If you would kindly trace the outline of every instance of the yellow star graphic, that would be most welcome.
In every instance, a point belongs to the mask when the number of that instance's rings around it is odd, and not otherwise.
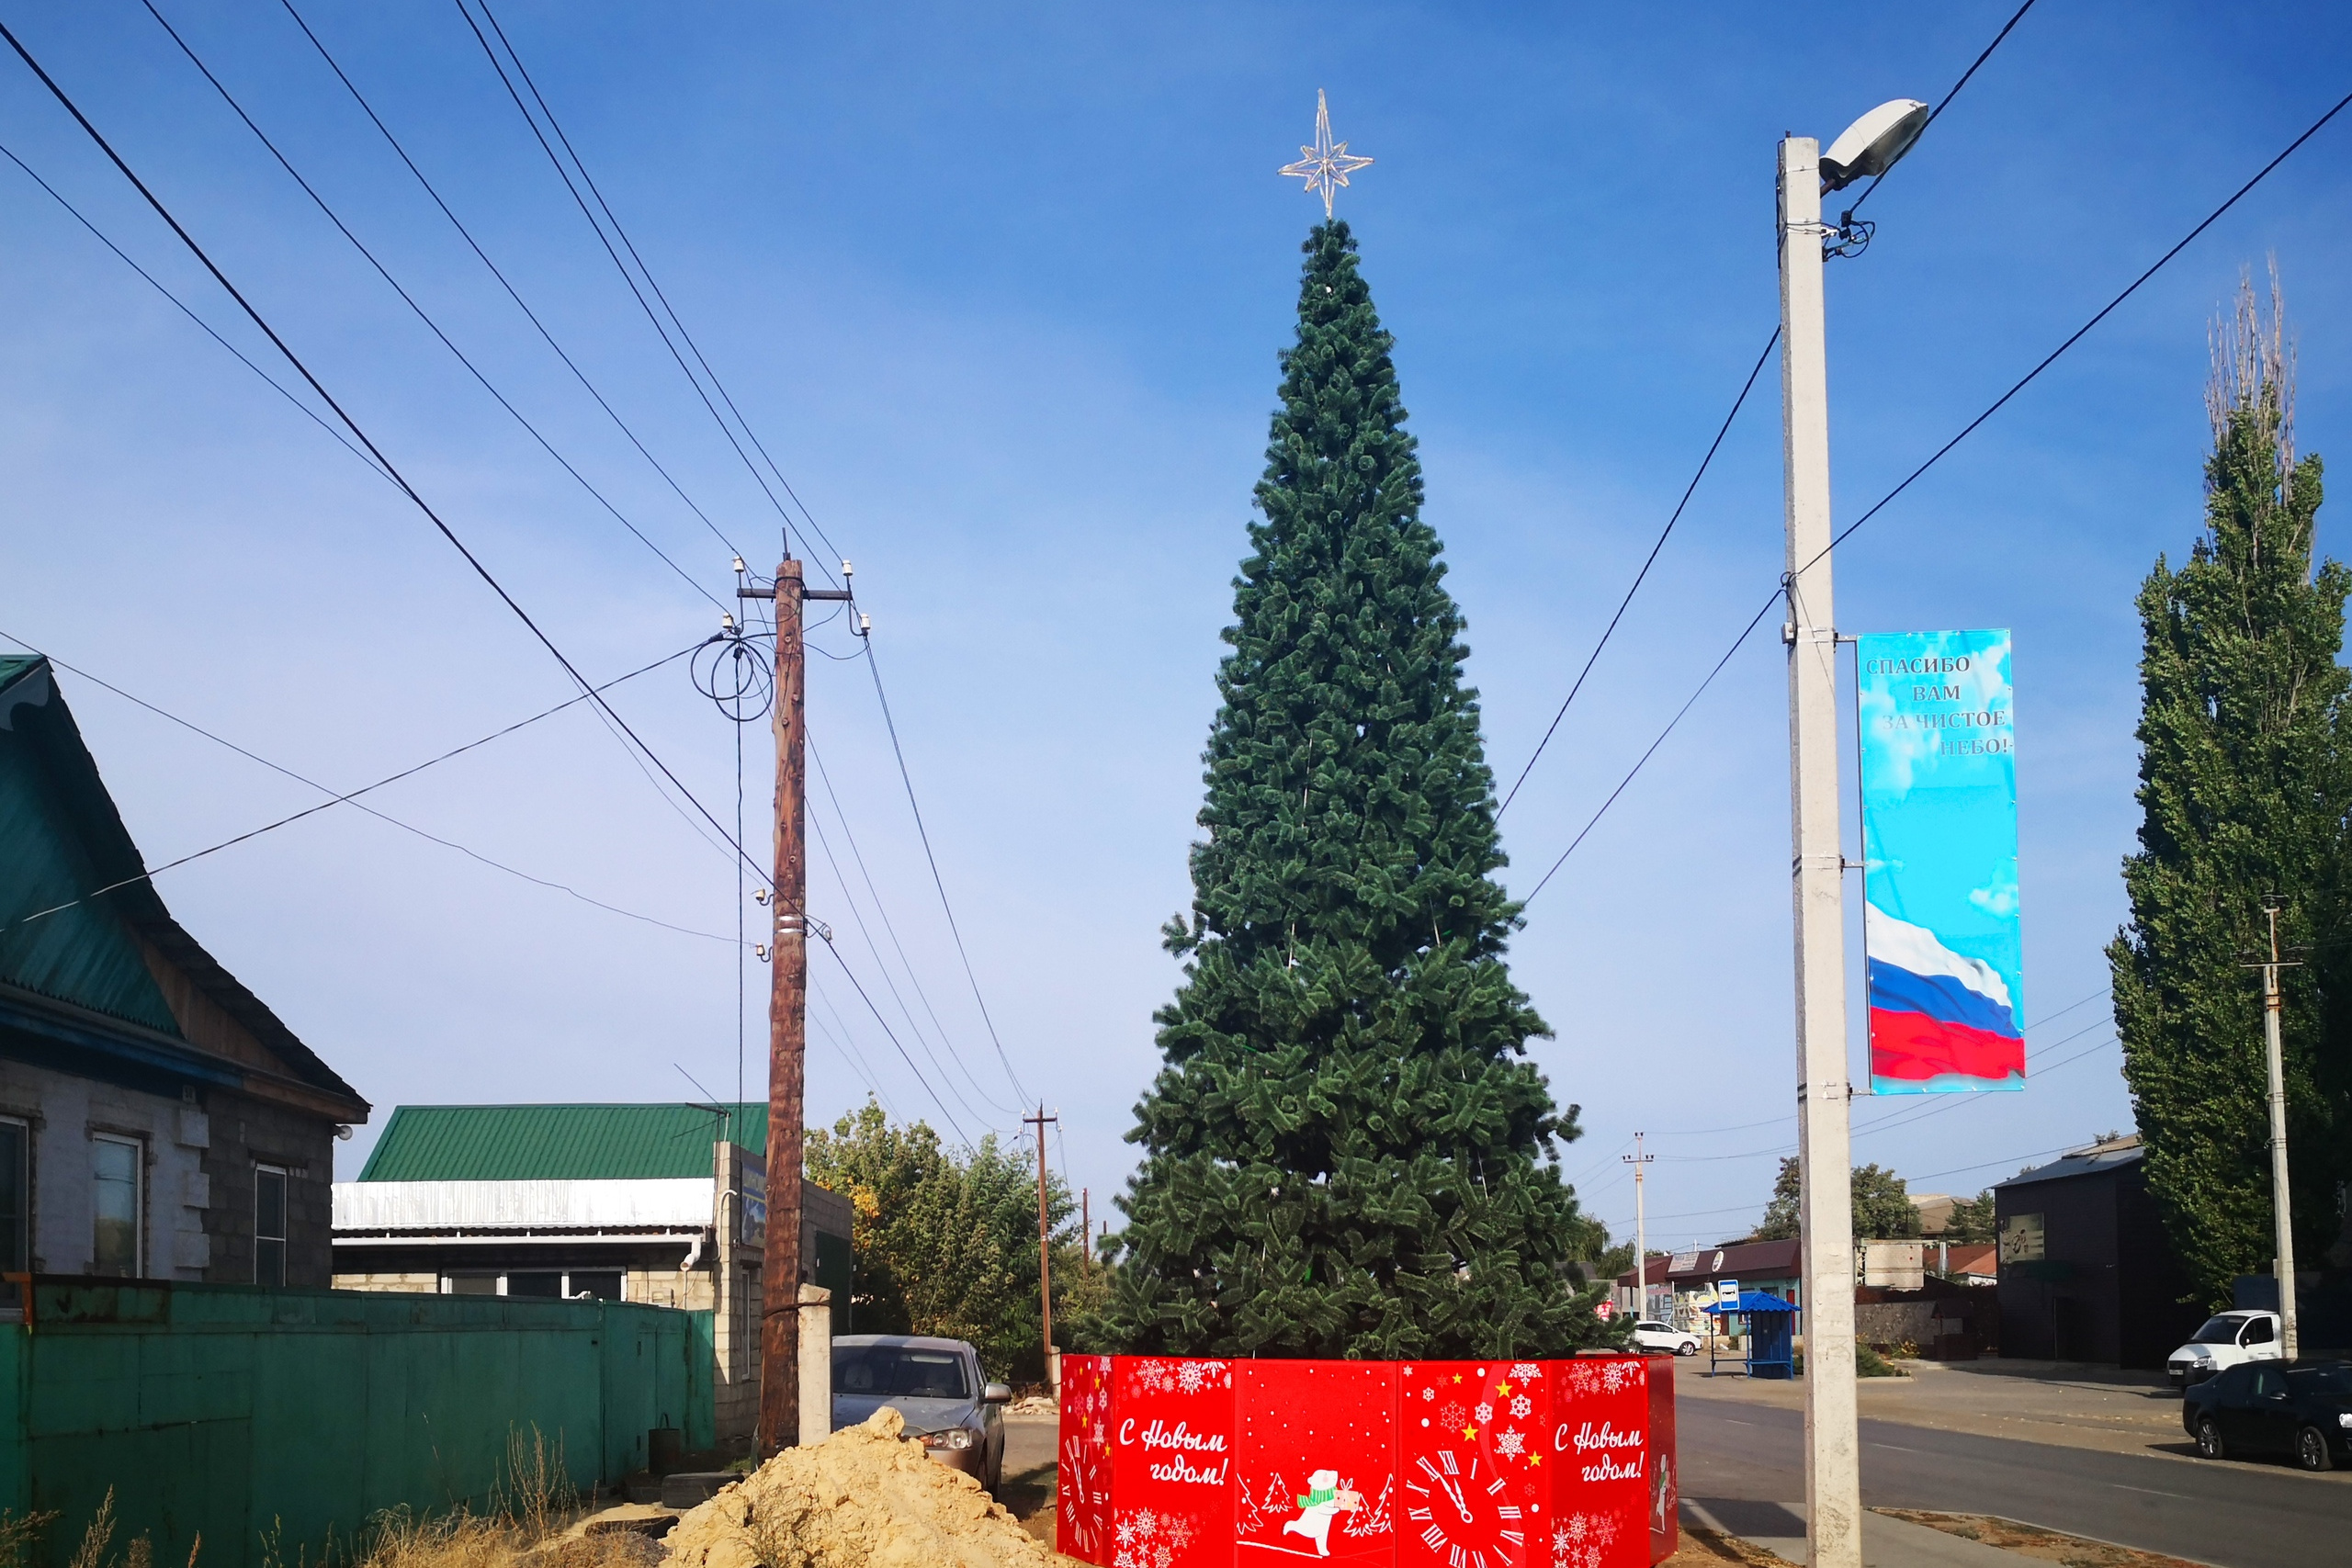
[[[1507,1396],[1510,1392],[1510,1385],[1507,1382],[1498,1382],[1497,1389],[1498,1394]]]
[[[1453,1375],[1452,1382],[1458,1384],[1462,1382],[1461,1374],[1457,1373]]]
[[[1476,1427],[1465,1427],[1463,1431],[1463,1435],[1465,1439],[1472,1439],[1476,1438]]]
[[[1529,1466],[1541,1466],[1542,1455],[1532,1453],[1527,1456]]]

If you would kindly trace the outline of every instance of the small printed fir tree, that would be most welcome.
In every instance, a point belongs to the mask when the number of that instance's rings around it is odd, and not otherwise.
[[[1606,1244],[1560,1177],[1555,1145],[1578,1136],[1576,1108],[1556,1109],[1525,1044],[1550,1032],[1508,975],[1503,954],[1519,913],[1492,875],[1503,865],[1475,693],[1462,682],[1464,619],[1448,592],[1390,355],[1346,223],[1313,231],[1267,461],[1217,682],[1223,701],[1209,741],[1192,916],[1168,927],[1168,946],[1188,963],[1176,999],[1157,1016],[1165,1066],[1137,1109],[1142,1163],[1121,1203],[1129,1219],[1108,1318],[1116,1340],[1134,1352],[1396,1359],[1555,1355],[1623,1337],[1592,1311],[1600,1291],[1569,1286],[1557,1267]]]
[[[2114,1009],[2151,1190],[2199,1301],[2228,1306],[2236,1275],[2268,1272],[2274,1247],[2259,974],[2248,963],[2268,954],[2264,900],[2279,900],[2281,942],[2300,946],[2342,925],[2346,795],[2340,733],[2348,680],[2338,660],[2352,572],[2332,559],[2313,567],[2322,462],[2292,451],[2292,372],[2274,285],[2267,331],[2248,284],[2216,334],[2215,370],[2208,399],[2214,445],[2206,465],[2206,530],[2177,571],[2160,557],[2137,598],[2143,627],[2140,850],[2123,864],[2131,918],[2109,948]],[[2283,1027],[2299,1259],[2309,1269],[2336,1236],[2335,1186],[2341,1172],[2342,1052],[2324,1048],[2324,998],[2346,996],[2344,955],[2325,943],[2309,966],[2287,971]]]

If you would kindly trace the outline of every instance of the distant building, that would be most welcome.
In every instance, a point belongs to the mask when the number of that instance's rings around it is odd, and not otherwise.
[[[368,1117],[369,1105],[174,919],[154,889],[45,658],[0,656],[0,1271],[322,1287],[330,1275],[330,1198],[334,1139]]]
[[[1931,1269],[1938,1276],[1963,1285],[1995,1285],[1997,1281],[1996,1265],[1997,1248],[1993,1243],[1937,1242],[1929,1246],[1928,1254]]]
[[[748,1433],[755,1420],[765,1223],[766,1105],[655,1103],[396,1107],[357,1180],[334,1185],[334,1284],[340,1289],[623,1300],[711,1313],[717,1417],[720,1437]],[[799,1279],[831,1292],[833,1333],[850,1333],[852,1208],[845,1197],[804,1182]]]
[[[1950,1224],[1954,1208],[1960,1201],[1951,1195],[1937,1193],[1909,1193],[1909,1201],[1919,1215],[1921,1237],[1932,1241],[1942,1237]]]
[[[1675,1326],[1702,1330],[1709,1325],[1702,1309],[1716,1299],[1716,1285],[1724,1280],[1736,1280],[1743,1291],[1761,1291],[1779,1297],[1799,1309],[1795,1331],[1802,1334],[1801,1272],[1798,1240],[1793,1239],[1738,1242],[1654,1258],[1650,1261],[1651,1310],[1644,1315],[1661,1318],[1670,1316]],[[1635,1276],[1630,1269],[1619,1277],[1621,1305],[1631,1309]]]
[[[2192,1292],[2191,1281],[2173,1251],[2147,1187],[2140,1139],[2132,1135],[2090,1145],[1996,1185],[2001,1351],[2005,1357],[2154,1368],[2203,1321],[2204,1311],[2181,1300]]]

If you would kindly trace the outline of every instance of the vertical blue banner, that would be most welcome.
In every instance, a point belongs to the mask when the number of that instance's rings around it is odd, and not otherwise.
[[[1864,855],[1865,932],[1872,1089],[1880,1094],[2022,1089],[2024,1075],[2011,645],[2007,629],[1867,635],[1857,639]]]

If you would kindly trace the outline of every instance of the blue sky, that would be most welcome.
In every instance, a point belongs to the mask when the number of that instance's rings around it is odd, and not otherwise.
[[[1014,1070],[1063,1117],[1056,1157],[1097,1202],[1124,1181],[1123,1134],[1153,1066],[1150,1014],[1177,977],[1159,924],[1186,903],[1214,665],[1288,337],[1300,243],[1318,207],[1276,177],[1328,88],[1337,134],[1378,161],[1340,197],[1387,324],[1446,542],[1492,756],[1516,774],[1776,321],[1773,143],[1784,130],[1826,139],[1887,97],[1939,97],[2014,8],[1831,6],[557,7],[512,0],[498,13],[684,318],[827,534],[855,561],[876,647],[967,947]],[[0,627],[285,765],[343,787],[387,773],[562,699],[563,675],[412,509],[106,253],[11,167],[0,240]],[[2301,348],[2302,446],[2332,454],[2348,416],[2342,265],[2349,122],[2312,143],[2094,334],[1839,553],[1846,629],[2015,628],[2026,984],[2039,1061],[2063,1065],[2021,1094],[1938,1104],[1914,1128],[1859,1108],[1857,1157],[1896,1168],[1923,1190],[1973,1190],[2030,1157],[2130,1122],[2109,1033],[2101,947],[2123,914],[2117,863],[2132,846],[2136,645],[2132,593],[2157,553],[2188,547],[2199,519],[2207,323],[2242,271],[2275,253]],[[708,935],[678,935],[577,901],[347,809],[323,815],[163,877],[183,920],[379,1107],[733,1092],[735,877],[620,747],[578,709],[382,793],[382,810],[512,867]],[[1871,254],[1829,276],[1835,495],[1852,517],[1986,404],[2343,93],[2349,17],[2324,7],[2129,6],[2042,0],[1871,204]],[[1514,972],[1559,1032],[1536,1050],[1589,1134],[1565,1154],[1592,1207],[1623,1235],[1632,1187],[1617,1156],[1637,1129],[1659,1157],[1647,1192],[1656,1241],[1735,1235],[1792,1133],[1782,658],[1767,627],[1530,909]],[[712,629],[718,612],[598,508],[464,373],[277,170],[141,6],[127,0],[21,8],[8,21],[584,671],[616,675]],[[424,170],[628,420],[737,546],[771,564],[777,520],[639,315],[450,5],[302,7]],[[727,597],[729,548],[693,518],[574,385],[363,120],[281,10],[161,1],[195,47],[368,243],[554,443],[709,593]],[[813,1115],[879,1089],[905,1114],[1014,1128],[1014,1097],[971,1001],[897,784],[866,671],[813,660],[811,728],[860,848],[930,1004],[896,979],[928,1061],[820,855],[811,899],[947,1111],[821,957],[810,1074]],[[1777,378],[1769,369],[1616,640],[1505,822],[1511,878],[1531,887],[1772,586],[1781,557]],[[90,685],[65,688],[151,863],[184,854],[317,797]],[[261,356],[219,293],[13,62],[0,137],[226,334]],[[734,735],[673,667],[624,687],[615,702],[703,800],[731,818]],[[763,733],[746,736],[748,820],[764,809]],[[752,970],[748,1074],[757,1094],[763,970]]]

